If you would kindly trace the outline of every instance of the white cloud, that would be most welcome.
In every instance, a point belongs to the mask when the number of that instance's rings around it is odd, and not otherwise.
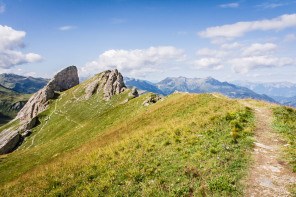
[[[196,60],[188,63],[193,64],[195,69],[211,69],[216,70],[221,69],[227,66],[231,68],[233,72],[241,74],[245,74],[252,70],[257,70],[263,68],[270,68],[287,66],[291,65],[296,64],[296,59],[291,58],[287,57],[277,57],[276,53],[277,51],[277,45],[273,43],[254,43],[247,46],[243,44],[235,42],[236,43],[225,44],[221,45],[221,50],[214,50],[206,48],[202,48],[196,52],[196,55],[201,57]]]
[[[24,54],[21,52],[14,49],[24,47],[23,40],[21,40],[25,37],[26,33],[23,31],[17,31],[11,28],[12,27],[4,26],[0,25],[0,68],[8,69],[16,65],[18,65],[28,63],[38,62],[42,60],[42,58],[40,55],[32,53]]]
[[[0,73],[12,73],[23,76],[36,76],[36,73],[34,72],[29,72],[25,70],[19,68],[17,69],[4,69],[0,68]]]
[[[196,60],[190,63],[193,64],[195,69],[203,69],[208,68],[216,70],[223,68],[223,65],[221,65],[221,59],[217,58],[212,58],[208,57],[210,58],[203,58]]]
[[[65,31],[77,28],[74,26],[63,26],[58,28],[60,29],[58,30]]]
[[[213,50],[208,48],[204,48],[202,49],[201,49],[197,51],[196,50],[196,55],[199,56],[215,57],[223,57],[227,55],[227,52],[225,51]]]
[[[0,13],[4,13],[6,8],[7,7],[3,4],[4,5],[0,5]]]
[[[245,56],[258,56],[262,55],[266,56],[267,55],[274,54],[275,51],[277,47],[278,46],[272,43],[267,43],[263,44],[257,43],[255,43],[243,50],[242,55]]]
[[[256,6],[259,7],[266,9],[280,7],[288,4],[280,3],[272,3],[267,2],[263,3]]]
[[[162,46],[158,47],[151,47],[147,49],[123,50],[110,50],[106,51],[100,55],[97,60],[90,62],[86,63],[85,67],[81,69],[82,74],[88,73],[92,71],[96,71],[96,72],[104,70],[117,68],[122,72],[135,76],[138,74],[142,75],[146,73],[155,72],[159,69],[160,65],[167,63],[170,61],[182,61],[186,59],[186,57],[183,50],[170,46]]]
[[[229,60],[229,62],[232,66],[232,68],[235,73],[239,73],[244,74],[250,71],[250,70],[254,70],[263,68],[267,68],[278,67],[287,66],[292,64],[296,61],[291,58],[282,58],[267,56],[253,56],[249,57],[246,57],[236,58]]]
[[[231,44],[226,43],[221,45],[221,48],[224,49],[229,49],[227,50],[237,48],[242,46],[243,45],[237,42],[233,42],[235,43],[229,43]]]
[[[228,4],[221,4],[220,7],[225,8],[235,8],[239,7],[239,3],[230,3]]]
[[[286,15],[279,16],[279,17],[268,20],[261,20],[245,22],[238,22],[233,24],[225,25],[220,26],[210,27],[205,30],[198,33],[199,36],[206,38],[215,38],[219,37],[231,39],[243,36],[245,33],[257,30],[265,31],[270,30],[279,30],[284,29],[290,27],[295,27],[296,25],[296,14],[284,14]]]
[[[296,38],[295,34],[287,34],[284,39],[284,42],[291,42],[296,40]]]

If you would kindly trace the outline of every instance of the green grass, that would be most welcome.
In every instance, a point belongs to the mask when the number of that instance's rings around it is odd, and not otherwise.
[[[251,137],[254,126],[253,113],[235,100],[227,99],[222,96],[218,98],[210,94],[190,94],[180,93],[171,95],[150,106],[141,105],[152,94],[147,94],[131,100],[124,104],[120,104],[128,97],[128,92],[115,96],[108,102],[102,101],[102,94],[95,95],[87,101],[83,99],[76,100],[84,97],[85,84],[91,83],[91,79],[84,83],[60,94],[58,98],[51,101],[50,108],[38,116],[42,123],[34,129],[32,134],[23,144],[18,151],[8,155],[0,157],[0,166],[1,196],[19,195],[40,196],[44,195],[55,196],[98,196],[102,195],[113,196],[187,196],[194,195],[233,196],[242,195],[244,186],[242,180],[246,175],[249,164],[252,142]]]
[[[2,126],[7,123],[11,120],[17,115],[18,112],[19,111],[10,109],[11,105],[19,101],[27,101],[31,96],[31,94],[25,94],[19,93],[15,91],[8,89],[0,85],[0,126]]]
[[[287,158],[292,167],[293,172],[296,172],[296,110],[290,107],[282,106],[280,107],[274,107],[273,110],[274,119],[273,124],[275,128],[284,138],[284,140],[290,145],[285,147],[285,152],[287,156]],[[294,184],[291,188],[291,193],[296,196],[296,184]]]

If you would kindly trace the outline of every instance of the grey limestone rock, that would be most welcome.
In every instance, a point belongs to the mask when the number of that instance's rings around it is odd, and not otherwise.
[[[16,119],[20,118],[21,122],[25,122],[29,121],[39,113],[45,110],[49,104],[48,100],[53,98],[54,96],[54,92],[57,91],[64,91],[69,89],[79,84],[79,81],[77,69],[75,66],[71,66],[64,69],[59,72],[50,80],[46,86],[37,92],[30,98],[26,104],[22,109],[17,115]]]
[[[108,79],[105,84],[103,93],[104,97],[104,101],[105,99],[107,101],[111,99],[113,95],[122,93],[123,92],[126,90],[126,87],[123,81],[123,75],[122,77],[121,72],[120,74],[116,68],[115,70],[111,71],[108,77]]]
[[[14,148],[18,145],[21,138],[21,137],[17,130],[12,130],[9,129],[2,131],[0,135],[0,155],[8,153],[14,150]]]
[[[155,94],[153,94],[141,104],[145,105],[143,106],[149,106],[147,105],[153,104],[159,101],[160,99],[161,101],[161,97]]]
[[[103,91],[104,100],[107,101],[111,99],[115,94],[119,94],[125,91],[126,87],[123,81],[123,77],[122,77],[121,73],[119,73],[117,69],[116,69],[112,71],[108,70],[102,73],[93,82],[89,84],[85,90],[86,95],[84,99],[89,99],[95,92],[99,93],[102,89]]]
[[[139,96],[138,92],[136,88],[132,88],[132,89],[128,96],[131,97],[133,96],[134,98]]]

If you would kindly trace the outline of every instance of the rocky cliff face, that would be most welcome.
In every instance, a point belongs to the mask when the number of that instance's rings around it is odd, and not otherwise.
[[[57,91],[64,91],[69,89],[79,84],[79,81],[77,69],[75,66],[71,66],[64,69],[59,72],[50,80],[46,86],[33,95],[22,109],[18,114],[16,118],[16,119],[20,118],[21,122],[26,122],[30,120],[38,114],[46,109],[48,105],[48,100],[53,98],[54,96],[54,92]]]
[[[94,94],[100,92],[102,89],[103,91],[104,100],[107,101],[111,99],[115,94],[119,94],[125,91],[126,87],[123,81],[123,77],[120,72],[116,69],[112,71],[109,70],[104,72],[96,79],[91,83],[88,86],[85,91],[86,94],[85,98],[88,99]]]
[[[75,66],[71,66],[62,70],[55,75],[48,83],[45,87],[34,94],[29,100],[18,114],[16,119],[20,119],[20,126],[16,129],[8,129],[0,133],[0,154],[5,154],[10,152],[14,150],[27,134],[30,133],[29,129],[33,128],[36,123],[36,115],[45,110],[49,104],[48,100],[54,98],[54,91],[64,91],[69,89],[79,84],[79,81],[77,69]],[[24,135],[18,134],[22,131]]]

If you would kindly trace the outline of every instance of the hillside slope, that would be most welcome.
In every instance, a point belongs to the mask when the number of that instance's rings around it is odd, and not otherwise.
[[[0,85],[0,126],[8,122],[14,118],[18,112],[20,110],[30,97],[32,95],[27,94],[23,94],[9,89]]]
[[[244,184],[240,181],[244,176],[247,169],[252,142],[251,138],[253,127],[252,112],[237,101],[215,94],[190,94],[184,93],[172,94],[155,103],[155,95],[150,93],[136,98],[130,98],[129,93],[131,89],[114,96],[108,101],[104,101],[102,92],[92,95],[89,99],[85,99],[85,89],[97,79],[98,75],[81,84],[57,95],[55,99],[51,100],[47,110],[38,115],[39,125],[32,129],[32,133],[15,152],[7,155],[0,156],[0,168],[1,196],[19,195],[23,196],[58,195],[128,195],[132,196],[149,195],[163,196],[168,195],[237,195],[242,194]]]

